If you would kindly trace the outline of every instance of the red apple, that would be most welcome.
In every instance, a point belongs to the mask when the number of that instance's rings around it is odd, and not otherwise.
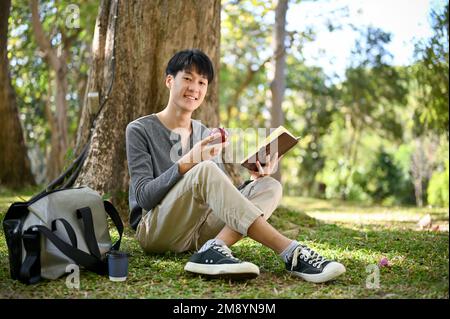
[[[210,135],[210,136],[219,133],[221,134],[221,138],[218,138],[209,143],[212,143],[210,144],[224,143],[227,139],[229,134],[228,133],[224,128],[215,128],[211,130]]]

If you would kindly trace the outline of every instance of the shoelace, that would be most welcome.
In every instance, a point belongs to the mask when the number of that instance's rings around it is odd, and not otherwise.
[[[225,245],[223,246],[219,245],[215,245],[214,244],[213,249],[215,249],[226,256],[227,257],[233,259],[237,261],[239,261],[240,260],[232,255],[232,251],[226,246]]]
[[[295,248],[293,255],[291,269],[292,270],[297,266],[299,257],[310,264],[314,267],[319,268],[327,259],[322,256],[321,256],[316,252],[308,247],[304,245],[300,245]]]

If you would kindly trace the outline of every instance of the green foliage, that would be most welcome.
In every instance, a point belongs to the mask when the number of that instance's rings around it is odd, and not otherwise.
[[[47,299],[51,298],[86,299],[165,298],[172,299],[207,298],[253,299],[264,298],[299,299],[308,298],[314,299],[329,298],[357,299],[410,298],[448,298],[448,244],[449,236],[447,232],[416,231],[414,221],[429,212],[434,220],[448,223],[448,212],[444,209],[426,209],[391,207],[385,215],[386,207],[355,205],[338,201],[321,201],[312,198],[285,198],[286,206],[278,208],[271,217],[271,222],[286,235],[308,245],[325,256],[342,262],[348,271],[332,283],[322,284],[309,283],[287,274],[278,255],[247,237],[232,247],[235,255],[243,260],[255,263],[260,267],[261,275],[256,279],[240,282],[220,280],[209,280],[189,274],[182,269],[192,254],[188,253],[145,254],[134,237],[134,232],[126,226],[120,249],[130,253],[129,276],[124,283],[111,282],[108,278],[81,269],[79,289],[67,288],[65,276],[55,280],[45,280],[35,285],[25,285],[10,278],[7,249],[3,229],[0,230],[0,298],[20,298]],[[365,284],[368,277],[367,266],[378,263],[381,257],[388,257],[392,267],[380,269],[380,289],[368,289]],[[17,195],[28,197],[32,192],[17,194],[0,191],[0,220],[10,203],[20,200]],[[336,222],[336,216],[355,216],[340,221]],[[117,239],[117,233],[112,233],[113,239]]]
[[[320,64],[305,63],[303,55],[304,45],[314,39],[319,24],[304,26],[303,30],[287,30],[286,81],[285,99],[282,106],[285,116],[285,126],[302,140],[299,145],[287,154],[282,163],[285,192],[291,194],[332,198],[343,198],[368,202],[413,203],[413,185],[411,178],[412,143],[417,136],[431,133],[448,137],[448,3],[444,8],[432,14],[434,35],[426,42],[416,43],[417,61],[413,66],[395,67],[390,64],[392,55],[387,49],[391,36],[388,32],[373,27],[361,30],[361,38],[356,42],[350,58],[345,78],[337,82],[327,77]],[[275,2],[264,0],[231,1],[222,1],[220,86],[219,95],[221,124],[231,127],[249,128],[268,127],[270,122],[270,64],[273,57],[272,38]],[[51,133],[46,116],[46,106],[53,107],[52,90],[54,74],[50,72],[36,44],[31,24],[31,15],[28,0],[16,0],[13,4],[9,25],[8,53],[11,73],[27,143],[30,149],[34,149],[33,165],[44,160]],[[73,37],[69,62],[69,135],[73,135],[77,128],[82,98],[82,84],[87,75],[91,42],[98,5],[98,1],[86,0],[78,2],[80,29],[67,27],[68,9],[73,1],[40,1],[41,19],[54,47],[61,47],[64,38]],[[428,201],[434,205],[443,205],[445,201],[444,160],[440,160],[432,167],[435,171],[428,188]],[[324,13],[330,30],[338,30],[346,20],[336,12]],[[290,1],[290,9],[299,2]],[[68,159],[74,156],[68,151]]]
[[[404,69],[389,65],[390,54],[384,47],[390,40],[390,34],[378,29],[368,28],[356,43],[351,67],[346,70],[346,79],[336,87],[335,101],[340,107],[339,112],[334,113],[333,120],[324,142],[323,153],[332,155],[326,157],[323,170],[316,179],[326,185],[326,198],[336,197],[350,200],[409,204],[414,203],[414,190],[410,175],[411,153],[400,147],[404,154],[397,154],[398,147],[403,143],[407,144],[411,127],[408,115],[411,108],[408,104],[409,90],[408,72]]]
[[[418,123],[423,124],[418,127],[424,130],[431,130],[438,133],[447,133],[448,137],[449,117],[449,45],[448,39],[449,17],[449,5],[448,2],[441,12],[433,12],[431,16],[433,23],[434,35],[425,43],[421,42],[416,45],[416,53],[420,58],[414,70],[416,78],[418,82],[420,91],[419,99],[420,101],[415,114]]]
[[[264,118],[261,111],[265,104],[265,93],[267,89],[265,75],[265,62],[272,54],[270,46],[272,27],[270,17],[273,13],[273,3],[262,0],[232,2],[225,3],[222,7],[221,34],[220,97],[220,113],[222,121],[227,122],[229,127],[264,127]]]
[[[320,186],[316,181],[316,175],[323,169],[325,160],[323,149],[322,137],[327,134],[329,126],[332,122],[333,114],[337,111],[333,106],[336,93],[336,89],[328,84],[328,79],[321,68],[307,66],[293,56],[289,56],[287,60],[287,68],[289,71],[287,77],[286,101],[283,108],[286,118],[285,127],[295,134],[301,137],[300,149],[292,151],[286,154],[286,158],[292,158],[297,160],[298,169],[295,175],[297,183],[302,186],[297,194],[305,196],[323,196]],[[287,166],[284,170],[290,170]]]
[[[345,156],[344,148],[351,142],[351,136],[346,131],[341,128],[341,118],[339,114],[335,114],[333,122],[331,123],[329,132],[323,139],[323,145],[324,153],[327,154],[324,167],[316,177],[317,182],[322,183],[326,185],[325,198],[347,198],[353,200],[357,200],[361,201],[369,199],[367,195],[358,188],[358,186],[354,187],[351,179],[345,177],[352,175],[349,158]],[[356,171],[360,171],[361,175],[365,172],[364,167],[368,159],[366,156],[357,159],[358,167],[352,167]],[[365,149],[358,153],[370,154],[370,149]]]
[[[10,69],[13,87],[15,88],[20,116],[25,132],[26,141],[30,145],[38,145],[44,149],[49,137],[45,116],[45,104],[48,97],[46,94],[49,81],[48,70],[41,56],[35,53],[38,51],[36,43],[32,40],[34,37],[31,27],[31,12],[29,9],[28,1],[13,1],[11,13],[9,21],[8,50],[8,56],[10,63]]]
[[[221,54],[220,77],[220,117],[222,122],[230,127],[268,127],[270,122],[269,104],[270,88],[269,65],[272,61],[273,56],[272,39],[275,3],[271,1],[261,0],[251,1],[232,1],[223,3],[221,21]],[[313,31],[309,28],[304,32],[288,31],[287,46],[287,59],[293,59],[298,64],[302,64],[300,51],[304,43],[313,39]]]
[[[330,133],[324,137],[323,146],[326,153],[331,155],[326,158],[323,170],[316,177],[317,183],[323,183],[326,187],[325,198],[344,198],[349,200],[361,202],[395,204],[414,204],[414,191],[410,173],[412,148],[407,145],[398,146],[387,139],[382,139],[378,135],[367,132],[361,136],[357,154],[353,165],[341,150],[351,141],[351,137],[345,131],[340,129],[340,124],[334,121],[330,128]]]
[[[380,203],[382,202],[392,204],[414,204],[414,190],[411,181],[408,177],[409,175],[402,174],[402,169],[396,163],[393,155],[388,153],[382,148],[375,154],[375,158],[365,175],[356,173],[353,177],[355,184],[360,186],[370,197],[375,202]]]
[[[12,83],[17,95],[17,101],[24,130],[27,145],[32,151],[32,161],[35,166],[44,161],[51,134],[46,109],[54,111],[54,74],[45,62],[44,57],[37,45],[31,23],[31,13],[29,1],[23,0],[12,1],[11,15],[9,20],[8,53]],[[55,50],[62,47],[64,39],[71,39],[70,56],[67,62],[68,68],[68,94],[66,98],[68,102],[69,135],[71,139],[76,132],[82,99],[82,86],[87,77],[90,48],[96,18],[98,2],[90,0],[83,0],[76,3],[69,1],[39,1],[40,16],[45,33]],[[75,20],[79,25],[74,24]]]
[[[448,158],[445,162],[445,170],[443,171],[436,170],[433,174],[428,185],[427,192],[427,197],[429,205],[444,207],[449,207],[449,162]]]
[[[402,129],[397,117],[395,109],[401,107],[406,104],[407,88],[407,82],[396,68],[388,64],[390,54],[386,51],[385,47],[390,41],[390,34],[386,33],[379,29],[368,28],[361,39],[357,41],[352,59],[352,66],[346,70],[346,79],[342,85],[340,100],[343,105],[342,113],[349,119],[348,123],[354,130],[370,129],[395,139],[401,139]]]

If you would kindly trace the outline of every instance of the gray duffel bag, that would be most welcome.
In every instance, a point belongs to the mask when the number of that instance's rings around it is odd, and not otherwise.
[[[41,278],[54,279],[66,274],[67,265],[76,264],[101,275],[106,275],[108,268],[106,257],[107,252],[114,250],[119,250],[123,231],[123,224],[117,211],[111,203],[103,200],[101,196],[89,187],[81,187],[56,190],[42,193],[27,202],[18,202],[11,205],[8,210],[3,221],[3,226],[8,248],[11,277],[24,283],[29,284],[39,282]],[[113,245],[110,237],[107,217],[109,215],[117,229],[119,237]]]

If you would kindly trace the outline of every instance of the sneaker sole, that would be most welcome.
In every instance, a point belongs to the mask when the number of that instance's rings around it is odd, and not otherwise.
[[[230,264],[208,265],[189,262],[185,265],[184,270],[191,273],[198,274],[206,276],[210,278],[219,278],[236,280],[251,279],[256,278],[260,274],[259,269],[256,265],[246,262],[238,264]]]
[[[342,274],[346,272],[345,266],[339,263],[336,262],[328,264],[324,269],[324,272],[323,272],[319,274],[305,274],[293,271],[290,271],[291,274],[295,276],[299,277],[309,282],[317,283],[321,283],[329,281],[334,279]]]

